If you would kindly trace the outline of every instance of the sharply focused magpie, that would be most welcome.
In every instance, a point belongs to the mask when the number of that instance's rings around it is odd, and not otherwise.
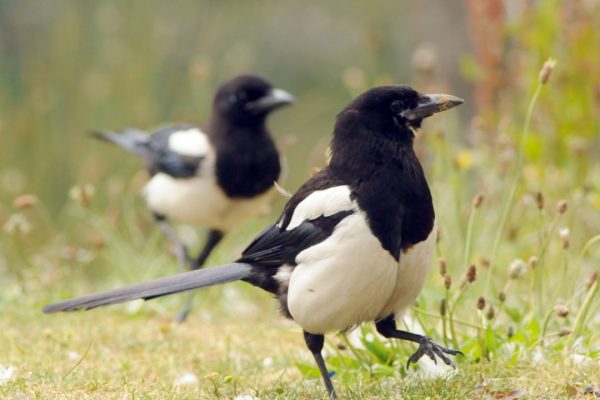
[[[150,135],[145,132],[134,129],[127,129],[121,132],[94,132],[96,137],[112,142],[142,158],[146,163],[151,178],[143,190],[147,204],[160,228],[175,244],[179,267],[182,272],[187,261],[192,269],[198,269],[203,265],[211,252],[226,233],[250,215],[255,214],[267,204],[274,184],[279,178],[281,169],[278,151],[265,125],[266,118],[271,111],[293,102],[294,98],[288,92],[275,88],[261,77],[250,75],[241,75],[222,84],[215,94],[212,115],[207,125],[201,128],[191,125],[182,124],[163,128]],[[167,218],[173,218],[181,222],[208,227],[210,230],[205,244],[196,260],[190,259],[185,244],[177,237]],[[178,316],[178,322],[184,321],[191,308],[191,296],[188,296],[185,307]]]
[[[417,362],[424,354],[434,360],[439,357],[448,365],[453,364],[447,355],[457,355],[459,351],[445,348],[433,342],[427,337],[397,329],[395,318],[415,300],[421,289],[432,260],[436,240],[435,217],[431,194],[422,168],[413,149],[414,132],[426,117],[461,104],[462,100],[451,95],[421,94],[406,85],[376,87],[357,97],[337,117],[331,148],[330,164],[306,182],[288,202],[280,218],[256,237],[235,263],[198,271],[193,271],[149,282],[60,302],[43,308],[46,313],[92,308],[141,298],[146,300],[165,295],[237,280],[242,280],[274,294],[279,301],[283,314],[298,323],[304,331],[304,339],[318,366],[330,398],[337,397],[321,354],[325,332],[346,331],[364,322],[374,321],[377,329],[383,336],[415,342],[420,346],[407,362]]]

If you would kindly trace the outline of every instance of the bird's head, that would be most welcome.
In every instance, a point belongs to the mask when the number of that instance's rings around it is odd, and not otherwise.
[[[346,120],[357,122],[364,128],[381,135],[402,137],[403,135],[412,138],[412,130],[420,127],[423,119],[439,112],[444,111],[462,104],[463,100],[455,96],[443,94],[422,94],[406,85],[398,85],[394,86],[384,86],[371,89],[360,95],[343,110],[338,117],[338,123],[342,123]]]
[[[222,84],[217,91],[214,100],[214,111],[222,117],[235,124],[245,124],[249,125],[262,123],[270,112],[283,106],[293,103],[294,97],[289,93],[281,89],[275,88],[267,81],[259,76],[251,75],[241,75]]]

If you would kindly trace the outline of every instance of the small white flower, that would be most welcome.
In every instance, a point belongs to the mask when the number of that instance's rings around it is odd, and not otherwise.
[[[516,279],[522,276],[526,273],[527,267],[526,263],[521,259],[515,259],[510,263],[509,268],[509,275],[511,279]]]
[[[263,361],[262,363],[263,367],[268,368],[272,367],[274,364],[274,362],[272,358],[270,357],[266,357]]]
[[[1,364],[0,365],[0,385],[6,384],[6,383],[12,379],[15,371],[14,367],[10,366],[5,366]]]
[[[145,302],[143,299],[138,299],[127,303],[126,308],[126,312],[131,315],[134,314],[138,313],[142,308]]]
[[[559,231],[559,236],[564,242],[564,240],[568,240],[570,235],[570,231],[569,228],[564,227],[566,228],[561,228]]]
[[[574,353],[570,356],[569,357],[570,361],[577,365],[581,367],[588,367],[592,365],[593,365],[593,360],[589,357],[581,354],[575,353]]]
[[[260,398],[248,395],[238,395],[232,400],[260,400]]]
[[[175,380],[173,384],[176,386],[193,385],[200,383],[198,378],[195,374],[191,373],[185,373],[185,374],[181,376],[176,379]]]
[[[3,229],[5,232],[11,235],[21,234],[23,235],[27,234],[32,231],[32,226],[26,216],[20,213],[15,213],[9,217],[8,221],[4,224]]]
[[[76,352],[72,351],[68,351],[67,354],[67,358],[72,361],[77,361],[81,359],[81,355],[80,355]]]

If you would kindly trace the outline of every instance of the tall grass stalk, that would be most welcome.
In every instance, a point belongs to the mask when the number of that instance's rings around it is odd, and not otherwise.
[[[529,134],[531,119],[535,105],[542,91],[543,83],[538,81],[535,91],[529,103],[521,135],[519,148],[517,155],[516,163],[510,191],[503,208],[497,231],[494,239],[490,257],[490,264],[484,293],[490,293],[492,284],[492,279],[494,272],[496,261],[496,255],[508,218],[510,212],[512,208],[518,187],[521,180],[525,146]]]

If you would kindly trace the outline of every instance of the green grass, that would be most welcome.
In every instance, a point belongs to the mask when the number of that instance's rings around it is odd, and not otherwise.
[[[0,335],[3,344],[2,363],[15,367],[14,378],[0,386],[0,394],[5,398],[48,399],[71,398],[106,399],[141,398],[156,399],[229,398],[244,394],[266,399],[302,399],[325,398],[320,379],[305,378],[295,366],[296,361],[310,362],[310,356],[304,346],[300,330],[277,316],[267,296],[246,296],[246,291],[238,287],[225,293],[218,289],[209,291],[199,298],[202,304],[216,302],[224,296],[236,296],[238,301],[230,306],[214,304],[194,313],[186,325],[176,325],[172,323],[173,307],[165,307],[160,303],[149,304],[141,311],[127,313],[127,305],[92,312],[53,316],[40,316],[38,312],[41,302],[22,301],[19,307],[7,310],[3,315],[3,329]],[[600,369],[589,363],[575,365],[557,353],[542,362],[522,361],[507,363],[498,359],[491,362],[474,363],[470,360],[460,362],[457,370],[451,377],[428,380],[417,379],[414,375],[375,377],[366,371],[349,373],[337,370],[338,376],[334,380],[343,399],[450,399],[483,398],[489,393],[513,390],[526,391],[528,398],[566,399],[566,388],[568,384],[581,390],[600,381]],[[176,385],[175,381],[186,373],[193,373],[198,379],[198,384]],[[333,346],[343,341],[334,335],[328,341],[327,354],[334,354]],[[347,357],[353,358],[348,349],[339,351]]]
[[[411,46],[398,38],[412,15],[399,1],[377,8],[344,1],[350,23],[297,36],[306,24],[299,18],[281,28],[270,23],[287,14],[305,16],[312,8],[284,2],[237,8],[237,4],[182,1],[178,8],[150,2],[103,1],[102,5],[65,1],[44,5],[25,1],[0,3],[0,141],[0,366],[15,371],[5,382],[0,369],[0,398],[34,398],[145,399],[228,398],[245,394],[265,399],[324,399],[324,390],[298,328],[278,315],[275,303],[269,296],[240,283],[199,293],[189,323],[178,327],[171,322],[183,300],[179,297],[66,315],[42,315],[40,307],[52,301],[173,273],[176,267],[165,240],[145,210],[138,193],[146,178],[138,163],[117,150],[85,138],[86,128],[146,127],[172,120],[201,121],[213,86],[224,76],[246,70],[261,71],[298,96],[298,106],[282,111],[271,122],[278,141],[285,144],[291,171],[283,186],[292,192],[309,174],[310,167],[322,165],[335,114],[354,95],[374,84],[412,80],[418,89],[468,95],[464,80],[444,80],[459,64],[475,90],[462,111],[437,116],[426,122],[416,145],[432,188],[440,236],[436,255],[445,261],[443,275],[434,263],[423,292],[405,319],[412,329],[421,329],[440,343],[463,350],[455,373],[432,379],[419,377],[428,368],[406,370],[405,363],[415,346],[381,339],[367,324],[347,339],[334,334],[328,336],[326,358],[341,396],[353,399],[577,398],[588,386],[598,391],[600,354],[600,286],[594,276],[600,272],[600,187],[598,93],[600,53],[591,51],[600,44],[600,5],[552,1],[525,7],[510,20],[480,17],[474,2],[465,2],[472,26],[473,52],[443,61],[444,51],[430,53],[441,65],[410,63]],[[212,266],[234,259],[256,233],[275,218],[286,200],[276,198],[270,215],[257,217],[229,235],[208,261]],[[540,87],[537,72],[550,55],[559,61],[547,84]],[[340,43],[339,54],[313,36],[328,34]],[[434,41],[444,46],[458,24],[444,27]],[[203,233],[182,229],[194,247],[199,247]],[[195,385],[174,385],[187,372],[199,378]],[[339,2],[319,10],[334,19]],[[501,63],[487,50],[499,48]],[[248,26],[240,23],[245,17],[257,22]],[[472,23],[487,20],[485,28]]]

